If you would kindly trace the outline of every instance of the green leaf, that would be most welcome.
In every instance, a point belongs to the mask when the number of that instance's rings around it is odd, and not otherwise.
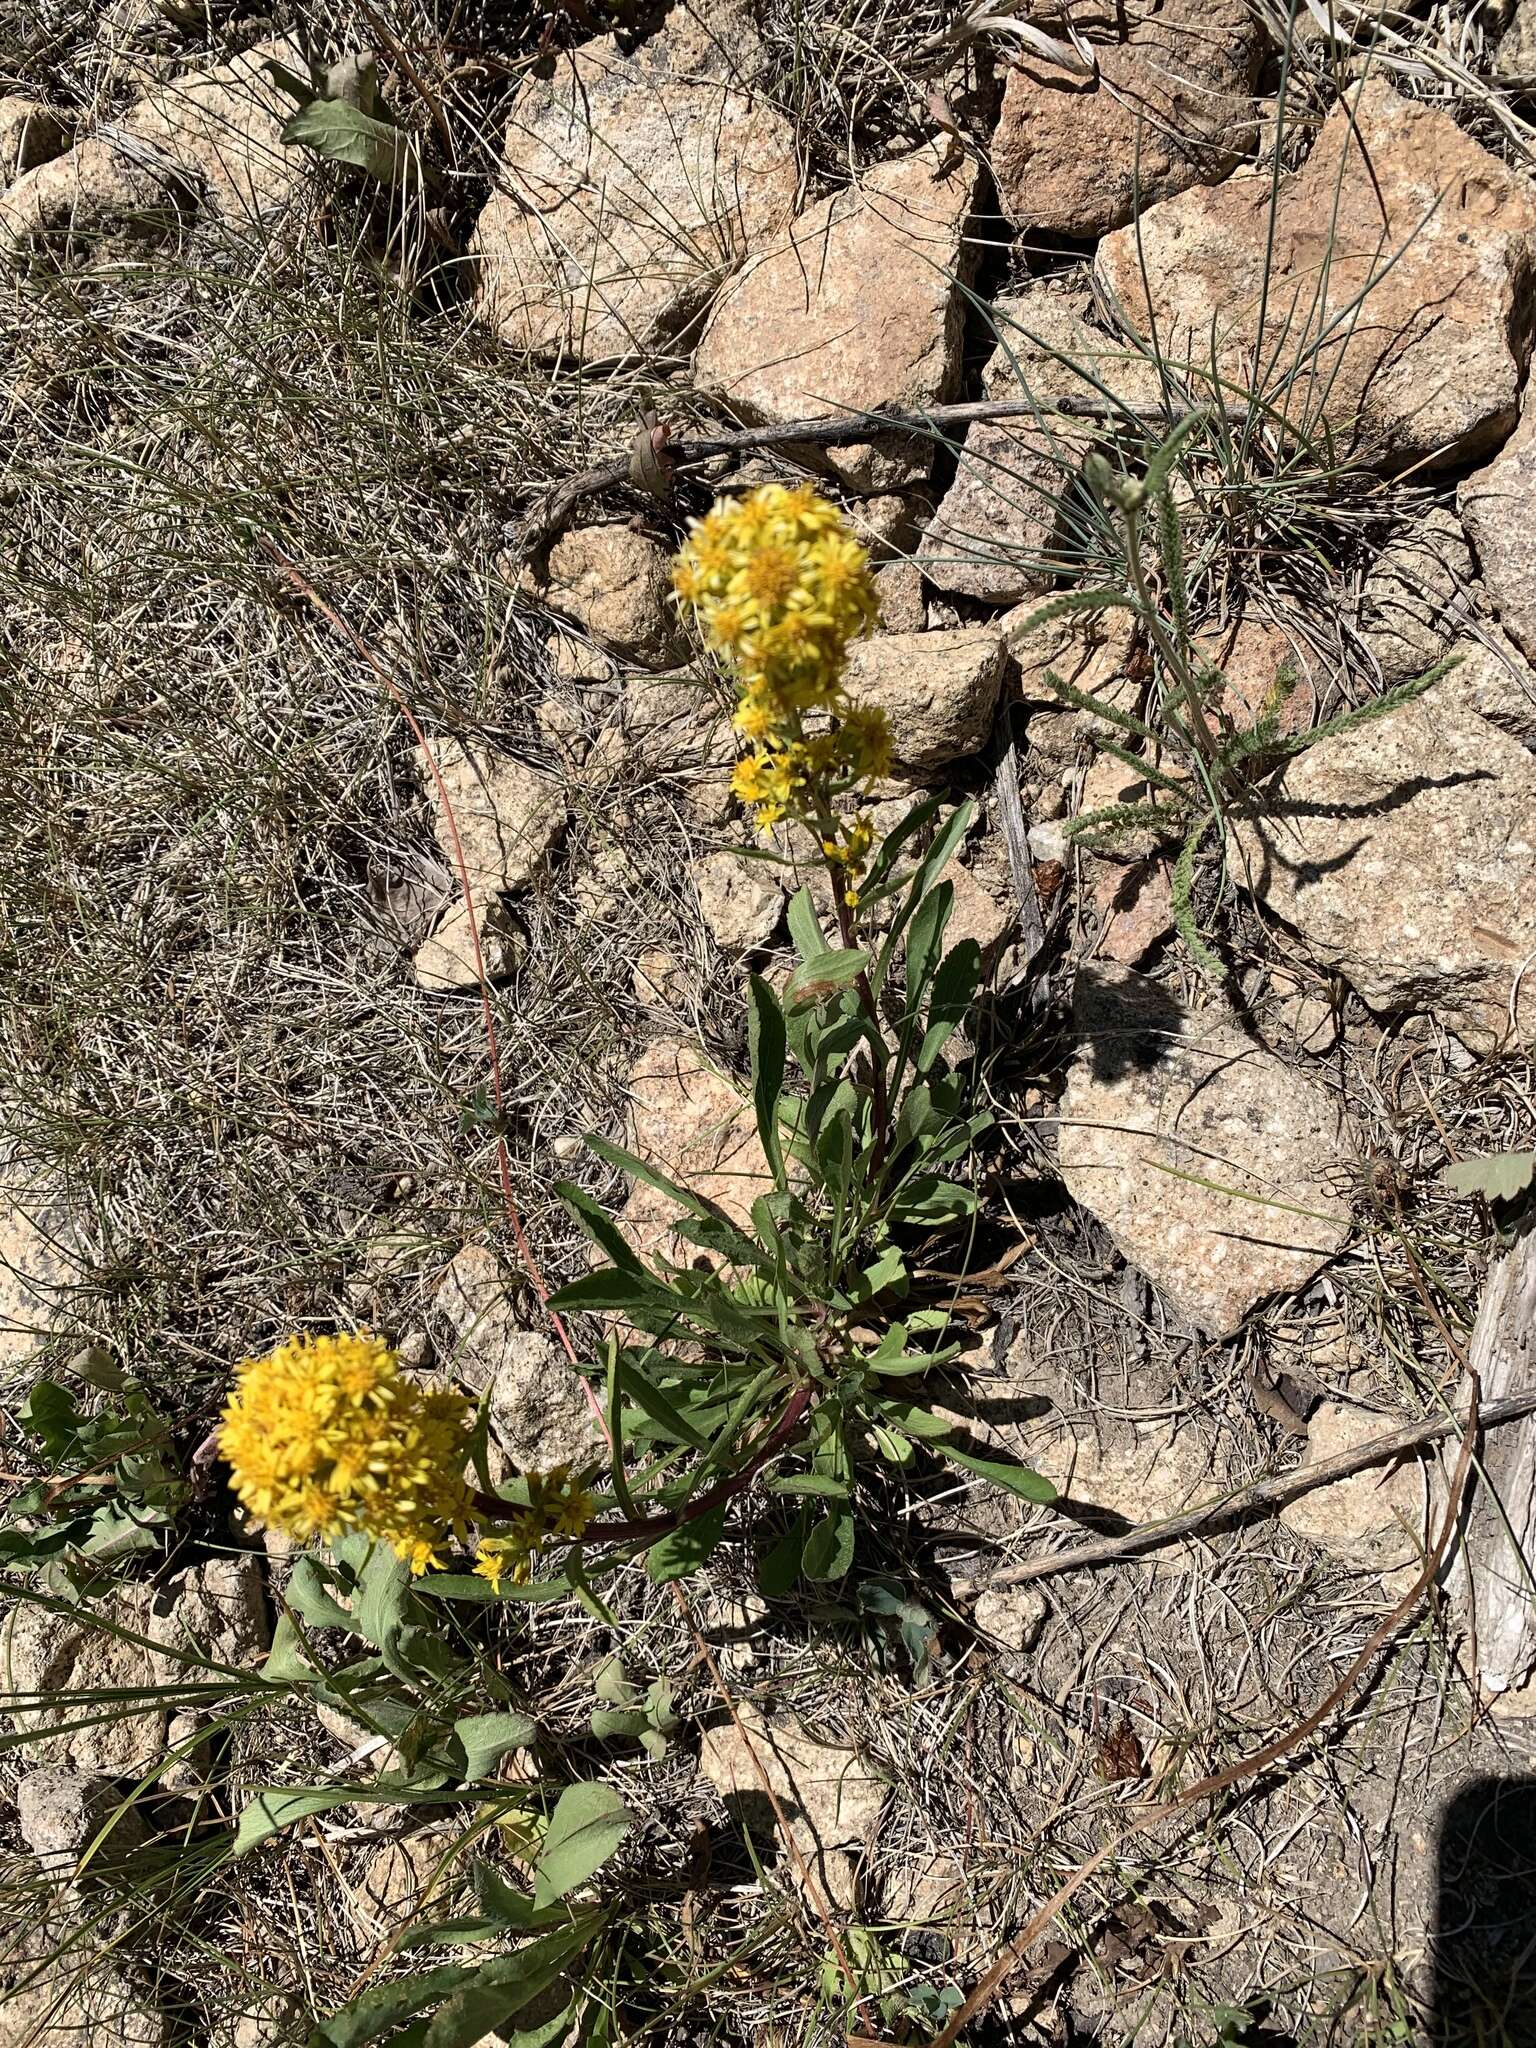
[[[650,1715],[642,1708],[625,1708],[610,1707],[594,1709],[590,1716],[591,1733],[599,1740],[638,1739],[646,1733],[650,1726]]]
[[[937,884],[924,896],[912,919],[907,951],[907,1002],[909,1011],[915,1011],[937,963],[943,934],[953,909],[954,893],[953,883],[946,881]]]
[[[508,1929],[522,1931],[528,1927],[534,1910],[531,1897],[514,1889],[493,1867],[477,1858],[473,1863],[471,1873],[476,1902],[482,1915]]]
[[[941,1440],[952,1434],[953,1425],[924,1408],[908,1402],[890,1398],[880,1398],[877,1402],[878,1411],[892,1426],[910,1436],[929,1442]]]
[[[905,898],[885,937],[873,979],[876,993],[882,990],[897,954],[897,948],[909,924],[934,887],[934,883],[958,848],[974,816],[974,805],[968,801],[961,804],[938,829],[926,853],[911,877]],[[916,983],[909,953],[908,970],[909,997],[915,1002]]]
[[[356,1785],[306,1788],[266,1788],[255,1793],[239,1814],[232,1852],[237,1856],[246,1854],[272,1835],[309,1815],[357,1801],[359,1789]]]
[[[712,1213],[707,1204],[689,1189],[671,1178],[653,1165],[627,1150],[589,1132],[586,1141],[589,1149],[602,1159],[631,1178],[674,1200],[689,1214],[707,1217]]]
[[[392,185],[401,182],[414,162],[410,136],[396,123],[369,115],[341,100],[315,98],[290,116],[281,130],[282,142],[310,147],[327,161],[353,166],[381,184]]]
[[[840,948],[823,951],[802,962],[790,974],[785,993],[792,1004],[822,1001],[830,994],[851,984],[868,965],[869,955],[865,948]]]
[[[1491,1201],[1513,1201],[1528,1190],[1536,1176],[1536,1152],[1513,1152],[1465,1159],[1445,1168],[1439,1176],[1440,1182],[1454,1192],[1465,1196],[1480,1195]]]
[[[399,1661],[399,1640],[407,1621],[410,1598],[410,1574],[406,1563],[381,1544],[376,1544],[359,1577],[351,1626],[392,1665]]]
[[[569,1785],[559,1796],[535,1870],[534,1906],[548,1905],[579,1887],[609,1860],[632,1824],[632,1817],[614,1788],[598,1781]]]
[[[585,2001],[582,1993],[578,1992],[569,2005],[547,2020],[531,2024],[526,2028],[505,2024],[497,2031],[504,2048],[561,2048],[577,2019],[580,2008]]]
[[[849,1277],[837,1298],[836,1305],[866,1305],[885,1292],[894,1291],[900,1296],[905,1295],[909,1287],[909,1277],[904,1255],[897,1245],[889,1245],[866,1266]]]
[[[639,1699],[638,1690],[630,1679],[619,1656],[608,1656],[599,1667],[594,1678],[594,1690],[596,1697],[612,1706],[626,1708],[633,1706]]]
[[[315,1628],[334,1627],[353,1633],[358,1631],[357,1617],[341,1606],[335,1598],[322,1566],[314,1556],[302,1555],[294,1564],[284,1596],[289,1607],[309,1626]]]
[[[1024,1465],[974,1456],[947,1442],[936,1442],[934,1447],[941,1457],[998,1485],[1026,1500],[1038,1503],[1048,1503],[1057,1499],[1057,1491],[1050,1481]]]
[[[808,1512],[801,1510],[783,1537],[758,1560],[757,1585],[766,1598],[783,1598],[800,1577],[808,1525]]]
[[[555,1183],[555,1193],[584,1232],[607,1256],[616,1268],[634,1273],[643,1271],[639,1258],[612,1219],[586,1191],[567,1181]]]
[[[784,1016],[773,990],[761,976],[753,973],[749,979],[748,1004],[748,1043],[755,1109],[760,1142],[777,1186],[785,1184],[784,1158],[778,1123],[778,1103],[784,1084],[787,1043]]]
[[[853,1516],[845,1510],[833,1510],[812,1528],[804,1544],[803,1569],[806,1578],[817,1581],[835,1581],[844,1577],[852,1565],[855,1545],[855,1525]]]
[[[306,106],[321,95],[319,77],[307,79],[301,77],[275,58],[266,58],[261,61],[261,68],[267,72],[279,89],[301,107]]]
[[[654,1584],[662,1584],[686,1576],[704,1563],[719,1545],[724,1533],[728,1503],[723,1502],[659,1538],[650,1548],[646,1557],[647,1575]]]
[[[768,1491],[791,1496],[811,1496],[840,1499],[847,1499],[849,1488],[847,1481],[829,1474],[809,1473],[777,1478],[769,1482]]]
[[[974,1190],[932,1175],[917,1176],[895,1195],[888,1211],[891,1220],[927,1228],[933,1228],[956,1222],[975,1213],[978,1203]]]
[[[860,887],[860,902],[867,905],[877,901],[900,885],[888,881],[899,853],[907,843],[937,817],[943,802],[942,795],[936,794],[919,800],[884,838]]]
[[[476,1975],[476,1967],[453,1964],[370,1988],[320,2024],[311,2037],[311,2048],[363,2048],[391,2033],[426,2006],[437,2004]]]
[[[539,1937],[510,1956],[499,1957],[480,1966],[469,1981],[456,1990],[434,2018],[424,2037],[424,2048],[475,2048],[488,2032],[501,2029],[562,1977],[572,1956],[589,1942],[598,1924],[590,1914],[576,1919],[572,1925]]]
[[[826,942],[808,885],[803,885],[791,899],[788,906],[787,919],[791,936],[802,962],[827,951]]]
[[[319,1676],[305,1653],[299,1632],[289,1615],[280,1613],[272,1633],[270,1648],[261,1666],[262,1679],[275,1683],[308,1683]]]
[[[531,1748],[537,1740],[538,1724],[527,1715],[508,1710],[499,1712],[461,1717],[454,1723],[453,1735],[463,1756],[463,1778],[468,1781],[489,1777],[504,1755],[514,1750]]]
[[[965,1021],[973,1003],[982,976],[983,958],[981,948],[975,939],[962,939],[946,955],[934,979],[928,1014],[928,1025],[915,1064],[919,1075],[930,1071],[945,1043]]]
[[[669,1290],[645,1272],[615,1267],[601,1267],[579,1276],[549,1296],[549,1305],[559,1309],[628,1312],[641,1308],[652,1308],[669,1297]]]
[[[711,1449],[709,1440],[683,1412],[640,1371],[622,1360],[617,1368],[623,1392],[668,1437],[702,1452]]]
[[[75,1398],[61,1385],[47,1377],[35,1382],[18,1414],[18,1419],[29,1434],[37,1440],[48,1457],[55,1462],[62,1460],[77,1443],[80,1419]]]

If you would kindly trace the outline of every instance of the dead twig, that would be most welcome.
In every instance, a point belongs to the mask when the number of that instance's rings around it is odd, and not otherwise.
[[[1455,1434],[1463,1425],[1453,1416],[1447,1414],[1407,1425],[1317,1463],[1266,1478],[1229,1495],[1119,1537],[1098,1540],[1005,1568],[985,1578],[954,1583],[956,1593],[967,1594],[993,1587],[1020,1584],[1078,1569],[1125,1561],[1194,1533],[1261,1510],[1275,1510],[1311,1491]],[[1478,1417],[1480,1427],[1495,1427],[1536,1413],[1536,1388],[1483,1406]]]
[[[1129,426],[1164,425],[1175,415],[1172,407],[1134,408],[1113,399],[1073,395],[1059,400],[1029,398],[959,402],[916,412],[877,410],[865,413],[815,417],[681,440],[666,439],[665,450],[671,474],[713,458],[768,448],[851,445],[887,435],[936,435],[974,423],[1055,415],[1079,419],[1122,422]],[[634,450],[623,457],[580,473],[553,488],[530,518],[522,536],[523,546],[531,553],[562,528],[576,505],[583,499],[635,481]],[[1228,418],[1239,425],[1245,416],[1240,408],[1226,408]]]
[[[951,2048],[965,2029],[993,2000],[1034,1943],[1092,1875],[1129,1842],[1161,1822],[1264,1771],[1296,1750],[1347,1700],[1377,1654],[1417,1606],[1436,1579],[1460,1517],[1480,1430],[1493,1416],[1480,1410],[1480,1391],[1475,1373],[1468,1373],[1468,1408],[1464,1418],[1447,1417],[1435,1426],[1435,1436],[1462,1430],[1461,1446],[1443,1522],[1414,1584],[1373,1632],[1347,1672],[1312,1712],[1275,1740],[1223,1770],[1205,1776],[1172,1799],[1152,1807],[1084,1862],[1038,1911],[994,1963],[934,2041],[930,2048]]]

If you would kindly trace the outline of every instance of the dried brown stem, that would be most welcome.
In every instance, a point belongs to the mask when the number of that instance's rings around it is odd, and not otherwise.
[[[976,423],[1046,416],[1164,426],[1174,413],[1168,407],[1134,408],[1115,400],[1083,396],[1051,400],[1029,398],[956,402],[919,412],[885,411],[808,418],[667,442],[665,452],[673,468],[685,468],[706,460],[769,448],[854,445],[885,435],[938,435]],[[589,469],[556,486],[529,519],[523,544],[532,551],[561,529],[579,501],[632,481],[632,455]],[[1238,408],[1229,408],[1229,417],[1238,422],[1244,417]]]
[[[1261,1480],[1233,1494],[1115,1538],[1102,1539],[1007,1567],[982,1579],[956,1582],[955,1592],[965,1594],[996,1586],[1016,1585],[1078,1569],[1126,1561],[1195,1533],[1261,1510],[1276,1510],[1306,1493],[1393,1458],[1452,1436],[1464,1425],[1449,1414],[1409,1424],[1318,1462]],[[1495,1427],[1536,1413],[1536,1389],[1484,1405],[1477,1416],[1481,1428]]]
[[[1414,1610],[1436,1579],[1460,1517],[1478,1436],[1489,1415],[1482,1412],[1476,1374],[1468,1374],[1469,1407],[1464,1419],[1446,1418],[1436,1434],[1464,1433],[1444,1519],[1415,1583],[1376,1628],[1345,1674],[1313,1711],[1270,1744],[1220,1771],[1207,1775],[1169,1800],[1149,1808],[1130,1826],[1101,1847],[1050,1897],[999,1957],[930,2046],[951,2048],[971,2021],[990,2004],[1029,1949],[1090,1877],[1127,1843],[1159,1823],[1260,1773],[1299,1748],[1349,1697],[1379,1651]]]

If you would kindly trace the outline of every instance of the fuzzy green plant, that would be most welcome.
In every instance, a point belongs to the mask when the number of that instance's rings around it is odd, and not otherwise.
[[[1077,688],[1049,668],[1044,679],[1064,704],[1096,720],[1095,745],[1147,785],[1146,799],[1095,807],[1069,822],[1068,838],[1091,849],[1111,849],[1130,834],[1148,832],[1178,847],[1171,878],[1172,913],[1177,933],[1202,974],[1221,984],[1228,971],[1199,928],[1193,895],[1202,854],[1211,840],[1221,847],[1223,875],[1228,834],[1235,820],[1265,815],[1275,772],[1288,760],[1322,742],[1384,717],[1422,694],[1457,663],[1449,656],[1418,677],[1299,734],[1282,731],[1282,716],[1297,679],[1284,669],[1250,726],[1239,725],[1225,706],[1225,679],[1195,645],[1181,521],[1171,482],[1180,454],[1206,423],[1199,410],[1188,414],[1151,453],[1142,476],[1130,476],[1097,451],[1084,461],[1085,482],[1120,527],[1128,587],[1069,591],[1034,610],[1019,632],[1021,637],[1063,618],[1129,611],[1144,635],[1153,661],[1152,703],[1146,718]],[[1162,593],[1155,591],[1147,553],[1148,534],[1155,537]]]

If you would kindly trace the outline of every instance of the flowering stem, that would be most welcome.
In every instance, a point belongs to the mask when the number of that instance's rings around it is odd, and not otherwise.
[[[640,1537],[653,1539],[691,1522],[744,1492],[755,1476],[790,1442],[811,1407],[815,1389],[809,1382],[796,1389],[778,1423],[765,1433],[736,1472],[680,1508],[649,1516],[593,1523],[583,1533],[582,1542],[593,1540],[622,1541]],[[489,1521],[513,1518],[525,1512],[520,1506],[476,1490],[470,1495],[475,1514]]]
[[[867,971],[861,968],[855,980],[855,985],[877,1044],[871,1052],[874,1129],[871,1169],[876,1172],[884,1163],[889,1141],[889,1103],[880,1019]],[[829,862],[837,898],[839,928],[845,948],[852,949],[855,943],[854,917],[838,885],[844,872],[835,863]]]
[[[881,1023],[867,971],[861,968],[854,983],[877,1045],[872,1048],[872,1086],[874,1121],[872,1171],[883,1166],[889,1142],[889,1102],[884,1058],[877,1048],[884,1045]],[[843,948],[856,949],[856,915],[846,899],[853,877],[835,854],[822,853],[830,882],[832,897]],[[837,822],[824,798],[819,798],[815,829],[823,848],[837,843]]]

